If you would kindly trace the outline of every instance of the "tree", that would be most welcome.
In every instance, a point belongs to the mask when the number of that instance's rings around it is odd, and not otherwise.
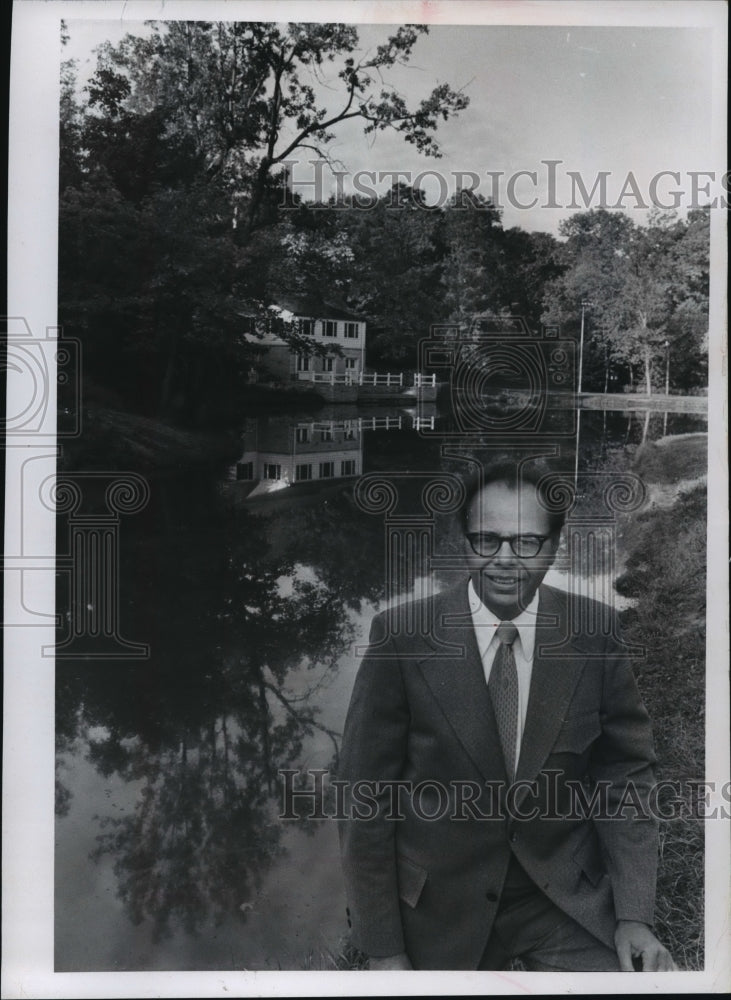
[[[444,313],[443,295],[439,284],[445,248],[440,235],[442,211],[425,207],[424,191],[403,183],[397,183],[383,196],[365,208],[354,205],[347,211],[338,213],[341,225],[348,227],[358,266],[350,282],[350,296],[371,320],[368,351],[370,364],[383,367],[409,367],[416,364],[419,339],[429,335],[430,324],[440,319]]]
[[[110,86],[118,92],[115,100],[139,114],[162,113],[178,142],[190,140],[197,154],[203,156],[209,173],[222,173],[235,198],[247,201],[246,228],[250,231],[261,219],[261,212],[275,168],[284,168],[295,153],[306,149],[329,161],[329,145],[339,124],[359,118],[367,135],[391,128],[429,157],[441,155],[435,136],[437,125],[467,107],[468,98],[445,83],[438,86],[413,109],[382,76],[383,71],[399,63],[407,63],[419,36],[429,31],[426,25],[402,25],[372,52],[357,60],[358,34],[356,26],[341,24],[290,23],[285,26],[263,22],[170,22],[165,25],[154,24],[149,38],[129,36],[117,47],[102,46],[97,74],[89,89],[92,99],[97,88],[108,94]],[[325,89],[319,87],[327,63],[337,71]],[[129,94],[120,93],[120,77],[129,80]]]
[[[491,310],[496,311],[504,302],[501,285],[500,251],[497,233],[501,230],[499,213],[489,200],[480,195],[463,191],[452,199],[444,215],[443,238],[446,250],[441,280],[448,321],[467,328],[475,315]]]
[[[543,295],[546,284],[558,277],[562,269],[558,256],[558,242],[552,235],[542,232],[528,232],[517,227],[513,227],[496,234],[500,251],[500,282],[501,294],[505,304],[510,306],[511,312],[524,318],[532,329],[539,328],[543,311]]]
[[[686,354],[695,361],[695,378],[701,369],[702,331],[706,329],[707,303],[708,232],[703,213],[684,222],[662,213],[651,214],[646,227],[636,226],[625,215],[601,209],[576,214],[559,227],[565,241],[555,254],[563,272],[545,287],[543,322],[564,324],[577,330],[584,302],[590,321],[586,347],[591,354],[604,359],[606,386],[609,362],[615,360],[629,367],[630,377],[634,366],[641,365],[646,393],[651,396],[659,363],[665,355],[666,343],[685,338]]]
[[[252,264],[250,252],[231,239],[227,195],[210,182],[178,187],[156,187],[138,203],[122,196],[105,171],[100,170],[94,180],[67,189],[60,201],[60,314],[67,329],[82,339],[86,370],[144,412],[196,419],[199,407],[209,402],[209,412],[229,413],[234,406],[237,388],[254,355],[242,332],[241,314],[248,299],[247,275]]]
[[[667,333],[670,367],[673,384],[681,388],[689,388],[708,385],[708,331],[710,248],[710,208],[690,210],[684,224],[675,227],[676,238],[669,249],[671,276],[670,293],[672,312],[667,325]]]
[[[280,216],[282,202],[297,209],[298,198],[285,190],[288,158],[306,148],[325,156],[338,124],[358,117],[367,134],[393,128],[426,155],[439,156],[436,125],[467,105],[467,98],[441,85],[412,110],[380,74],[407,59],[424,28],[401,26],[373,52],[356,59],[358,36],[353,25],[174,22],[151,25],[148,36],[127,35],[117,46],[105,42],[98,50],[98,64],[80,99],[71,62],[64,65],[61,117],[60,304],[63,323],[83,341],[88,371],[145,411],[166,416],[193,415],[200,400],[224,419],[237,410],[237,393],[258,353],[242,335],[244,317],[264,317],[281,290],[317,286],[346,295],[357,271],[349,231],[333,216],[325,228],[303,225],[304,208]],[[315,342],[291,329],[282,331],[294,350],[318,350]],[[319,86],[330,64],[333,87]]]

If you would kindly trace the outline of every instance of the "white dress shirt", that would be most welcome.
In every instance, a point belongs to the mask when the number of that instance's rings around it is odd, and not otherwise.
[[[522,738],[525,724],[533,663],[538,597],[537,592],[529,605],[512,622],[519,632],[512,646],[516,665],[518,681],[519,709],[516,742],[516,752],[515,761],[519,761]],[[497,628],[503,620],[494,615],[481,601],[470,578],[468,586],[468,599],[486,683],[488,683],[493,663],[500,641],[497,637]]]

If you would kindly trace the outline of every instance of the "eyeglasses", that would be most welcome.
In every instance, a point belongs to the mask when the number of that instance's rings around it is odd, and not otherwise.
[[[546,536],[531,534],[507,536],[489,532],[487,533],[468,533],[466,536],[472,548],[477,555],[490,558],[498,553],[504,541],[508,541],[512,552],[520,558],[529,558],[537,556],[540,552],[542,547],[550,536]]]

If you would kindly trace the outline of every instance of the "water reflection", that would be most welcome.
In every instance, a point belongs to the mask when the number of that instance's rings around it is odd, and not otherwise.
[[[350,410],[319,413],[318,419],[294,419],[285,415],[271,415],[249,418],[243,423],[243,450],[238,460],[228,469],[228,479],[238,482],[237,496],[252,500],[267,496],[287,487],[329,483],[334,480],[351,479],[363,473],[363,442],[367,432],[412,430],[416,431],[435,430],[437,415],[432,403],[418,409],[409,409],[354,415]]]
[[[57,969],[160,968],[160,953],[171,968],[302,968],[314,942],[346,933],[333,824],[291,829],[278,820],[278,769],[336,764],[340,729],[355,667],[354,645],[364,642],[368,619],[385,592],[384,519],[365,514],[353,499],[353,483],[362,472],[438,471],[448,466],[441,454],[439,413],[332,409],[317,420],[269,416],[246,421],[240,460],[214,483],[194,483],[183,477],[153,481],[150,506],[130,522],[121,544],[122,629],[151,643],[151,659],[142,663],[59,662],[57,666],[58,779],[57,784]],[[591,512],[600,502],[602,476],[629,470],[641,447],[668,435],[706,429],[700,417],[584,412],[579,443],[579,511]],[[565,464],[574,469],[572,442],[562,441]],[[266,465],[280,468],[281,479],[266,480]],[[270,481],[288,486],[272,493],[258,488]],[[309,464],[313,476],[298,479],[297,468]],[[433,420],[417,433],[415,417]],[[325,463],[333,463],[334,475],[319,474]]]
[[[95,800],[93,862],[111,861],[116,894],[131,925],[145,924],[153,940],[200,931],[209,920],[247,921],[253,911],[252,897],[283,850],[283,825],[278,822],[277,771],[302,759],[303,747],[324,739],[320,764],[336,763],[338,732],[320,717],[332,674],[354,643],[356,614],[364,598],[375,597],[382,585],[372,555],[379,527],[356,528],[358,513],[346,493],[330,497],[326,503],[257,517],[245,510],[229,509],[213,489],[170,480],[153,483],[153,502],[123,544],[122,585],[125,623],[151,640],[152,660],[123,667],[103,662],[59,664],[57,702],[59,840],[64,838],[64,817],[74,818],[75,796],[84,792],[81,761],[122,787],[116,813],[104,798]],[[59,941],[70,932],[67,915],[74,903],[74,886],[59,871]],[[58,968],[105,967],[80,963],[72,947],[59,947]]]

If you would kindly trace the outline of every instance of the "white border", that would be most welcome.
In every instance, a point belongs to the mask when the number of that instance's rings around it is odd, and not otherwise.
[[[3,997],[327,996],[400,994],[437,995],[452,994],[722,992],[731,985],[728,925],[730,836],[728,822],[707,822],[706,891],[706,971],[662,975],[495,973],[367,973],[307,972],[53,973],[53,662],[40,656],[40,646],[54,641],[52,624],[38,625],[32,610],[53,608],[54,517],[48,509],[23,507],[20,485],[23,462],[36,456],[49,474],[54,471],[54,387],[41,431],[10,441],[7,449],[5,550],[11,567],[6,577],[5,621],[29,626],[5,629],[5,731],[3,765]],[[25,316],[36,338],[56,323],[56,289],[59,20],[76,18],[134,22],[146,19],[205,19],[318,20],[383,23],[427,20],[431,23],[705,26],[714,29],[714,157],[708,169],[725,170],[727,37],[725,2],[561,2],[486,2],[388,2],[196,0],[101,2],[18,0],[14,3],[11,75],[9,246],[9,316]],[[707,777],[718,782],[728,779],[729,733],[728,721],[727,472],[725,216],[712,212],[711,340],[709,442],[709,538],[707,684]],[[38,569],[21,595],[11,558],[37,556]],[[31,516],[32,535],[19,542]]]

